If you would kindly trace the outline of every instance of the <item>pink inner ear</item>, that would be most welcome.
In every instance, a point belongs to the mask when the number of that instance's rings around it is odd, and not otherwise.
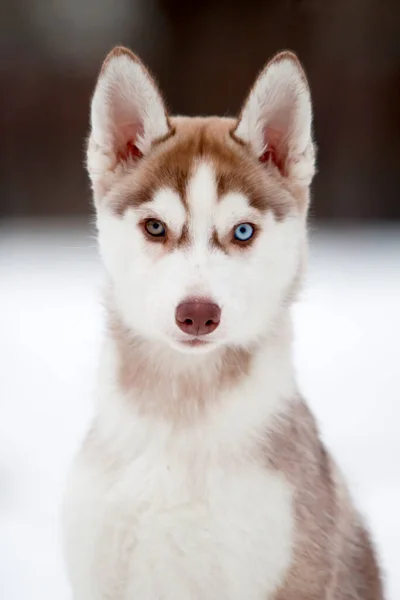
[[[134,143],[133,141],[128,141],[125,146],[125,147],[119,150],[118,155],[118,160],[120,161],[124,161],[128,159],[129,157],[134,159],[136,160],[140,158],[142,158],[143,154],[142,153],[139,149]]]
[[[117,151],[118,161],[125,161],[129,158],[136,160],[141,158],[143,156],[135,142],[142,131],[140,124],[136,123],[131,123],[129,124],[117,124],[117,141],[118,153]]]
[[[262,163],[273,162],[275,165],[277,161],[276,157],[276,153],[275,150],[271,147],[270,147],[265,150],[265,152],[260,156],[259,161]]]
[[[266,128],[264,132],[264,139],[266,146],[266,148],[262,155],[258,158],[261,163],[273,163],[283,174],[284,160],[284,154],[281,142],[282,142],[281,136],[280,132],[271,128]]]
[[[279,170],[283,175],[283,163],[278,157],[274,148],[269,146],[259,158],[259,162],[262,163],[274,164]]]

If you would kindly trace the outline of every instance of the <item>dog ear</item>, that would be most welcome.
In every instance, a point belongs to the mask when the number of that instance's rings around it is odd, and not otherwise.
[[[243,106],[234,135],[240,141],[248,145],[261,162],[276,164],[282,175],[296,178],[300,183],[309,184],[314,173],[314,150],[312,140],[312,110],[310,93],[305,74],[296,56],[290,52],[282,52],[277,55],[267,64],[258,77]]]
[[[121,47],[115,47],[104,61],[93,96],[91,107],[91,131],[89,142],[87,159],[88,171],[94,185],[121,163],[125,166],[133,166],[135,162],[148,153],[154,141],[168,134],[170,127],[165,106],[154,80],[139,59],[128,49]]]

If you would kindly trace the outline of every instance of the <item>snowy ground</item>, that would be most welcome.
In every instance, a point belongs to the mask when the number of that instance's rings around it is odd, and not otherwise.
[[[94,242],[87,230],[79,225],[15,225],[3,222],[0,227],[0,597],[5,600],[66,600],[70,597],[59,546],[58,511],[67,466],[91,415],[91,393],[101,328],[101,312],[98,302],[98,290],[101,278]],[[356,230],[341,227],[334,230],[320,229],[314,233],[308,284],[296,309],[296,357],[300,384],[319,419],[325,439],[347,473],[353,492],[372,527],[386,573],[389,600],[400,599],[400,376],[398,342],[400,338],[400,228]]]

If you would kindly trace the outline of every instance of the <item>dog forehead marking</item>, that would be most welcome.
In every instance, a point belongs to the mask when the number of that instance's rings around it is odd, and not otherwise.
[[[189,230],[195,243],[207,243],[211,233],[216,204],[218,199],[216,174],[212,164],[207,161],[199,161],[194,167],[192,176],[188,183],[187,196],[187,202],[189,217]]]
[[[168,138],[155,144],[152,153],[128,175],[114,202],[114,208],[120,216],[129,207],[137,208],[155,196],[157,190],[164,187],[172,188],[177,192],[187,210],[188,185],[199,163],[206,162],[213,166],[218,200],[230,192],[240,192],[247,198],[250,205],[261,212],[271,210],[278,216],[284,217],[291,205],[272,182],[265,169],[260,167],[248,151],[233,140],[230,133],[235,123],[233,119],[213,118],[194,118],[176,117],[171,120],[173,127],[173,134]]]

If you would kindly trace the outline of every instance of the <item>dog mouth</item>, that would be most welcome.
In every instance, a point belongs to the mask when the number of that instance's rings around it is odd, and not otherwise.
[[[180,340],[180,343],[188,347],[195,347],[193,348],[204,346],[210,343],[209,341],[200,339],[201,338],[191,338],[193,339],[184,340]]]
[[[184,352],[191,353],[191,352],[198,353],[206,352],[210,350],[215,347],[215,340],[210,339],[206,339],[201,336],[189,336],[189,335],[184,338],[182,337],[176,337],[174,341],[172,342],[176,349]]]

